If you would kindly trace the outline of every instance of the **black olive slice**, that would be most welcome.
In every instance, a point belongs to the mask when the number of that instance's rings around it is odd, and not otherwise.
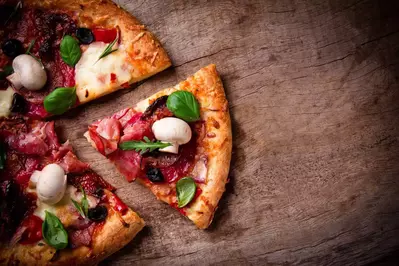
[[[76,36],[81,43],[84,44],[89,44],[93,42],[94,40],[94,36],[91,30],[87,28],[78,28],[76,31]]]
[[[151,182],[162,182],[164,181],[164,177],[160,169],[159,168],[155,168],[149,167],[146,172],[146,174],[148,178]]]
[[[3,53],[9,57],[14,58],[19,55],[23,53],[23,47],[22,43],[18,40],[14,39],[10,39],[6,41],[5,41],[2,46]]]
[[[90,208],[88,211],[88,218],[93,221],[97,222],[104,221],[106,218],[108,214],[108,211],[106,207],[102,205],[99,205],[94,208]]]
[[[26,102],[24,98],[20,94],[16,93],[14,93],[12,102],[11,111],[11,112],[18,113],[24,113],[26,110]]]

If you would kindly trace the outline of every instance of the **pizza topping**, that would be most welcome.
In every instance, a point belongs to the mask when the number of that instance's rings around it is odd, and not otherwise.
[[[46,214],[44,222],[42,226],[42,231],[43,237],[47,244],[53,247],[58,250],[59,249],[63,249],[67,247],[68,243],[68,235],[61,222],[58,217],[51,213],[52,212],[45,211]]]
[[[176,91],[169,95],[166,104],[168,109],[173,112],[175,116],[184,120],[188,122],[192,122],[200,120],[200,112],[199,103],[191,92],[185,91]]]
[[[81,52],[80,47],[76,39],[69,35],[65,35],[62,40],[60,44],[60,50],[61,56],[64,62],[73,67],[76,65],[79,60],[81,56]]]
[[[89,44],[93,42],[94,40],[94,35],[92,31],[90,29],[86,28],[78,28],[75,34],[79,41],[83,44]]]
[[[92,241],[92,236],[96,227],[96,223],[91,223],[89,227],[79,230],[68,230],[69,232],[69,237],[70,247],[74,249],[75,248],[82,246],[90,246],[90,245]]]
[[[60,201],[63,197],[65,193],[66,187],[66,183],[67,179],[63,168],[56,164],[50,164],[45,166],[41,172],[36,185],[37,189],[37,193],[40,200],[48,204],[52,204],[53,205]]]
[[[96,62],[107,56],[112,53],[117,51],[119,49],[117,48],[113,48],[114,46],[117,42],[119,38],[119,34],[117,34],[117,35],[113,41],[109,44],[107,46],[104,50],[100,55],[97,61]]]
[[[113,191],[116,189],[108,183],[97,174],[95,172],[91,171],[86,171],[85,173],[79,174],[74,174],[68,175],[68,183],[72,185],[77,188],[80,188],[80,186],[84,189],[87,194],[97,196],[96,191],[101,188]]]
[[[172,145],[171,143],[165,143],[158,141],[152,142],[148,137],[144,136],[144,141],[127,141],[120,143],[119,148],[123,150],[134,150],[143,154],[147,152],[151,152],[157,149],[163,150],[164,149]]]
[[[88,218],[93,221],[98,222],[104,221],[106,218],[108,214],[108,211],[106,207],[102,205],[99,205],[94,208],[90,208],[88,211]]]
[[[2,48],[3,53],[9,57],[14,58],[19,55],[23,53],[23,46],[21,42],[19,40],[15,39],[9,39],[3,43]]]
[[[155,183],[158,182],[162,182],[164,181],[164,177],[160,169],[156,168],[149,167],[146,172],[146,174],[148,178],[150,181]]]
[[[53,91],[48,95],[46,97],[44,100],[44,107],[47,112],[53,114],[58,115],[63,113],[76,104],[77,99],[76,92],[76,88],[74,87],[60,87]]]
[[[110,204],[113,208],[114,209],[119,212],[123,215],[127,212],[129,208],[127,206],[117,195],[113,194],[112,194],[108,196],[108,200]]]
[[[11,108],[11,112],[18,113],[24,113],[26,110],[26,104],[27,106],[25,99],[19,94],[18,93],[14,93]]]
[[[81,192],[83,196],[80,203],[71,198],[71,200],[73,204],[78,211],[81,216],[85,218],[88,217],[89,202],[88,202],[86,194],[83,188],[81,186],[80,188]]]
[[[14,91],[11,87],[9,87],[5,90],[0,90],[0,117],[6,117],[10,114],[13,101]]]
[[[196,185],[194,180],[190,177],[185,177],[181,179],[176,183],[176,190],[178,203],[178,207],[181,208],[185,206],[192,201],[196,193]]]
[[[0,143],[0,170],[4,169],[5,168],[6,158],[6,153],[5,146],[1,141]]]
[[[110,29],[98,28],[93,29],[95,40],[97,42],[111,43],[114,39],[115,40],[118,34],[118,30],[116,28]]]
[[[156,139],[164,142],[168,142],[173,145],[165,148],[161,148],[159,151],[172,153],[176,154],[178,153],[179,145],[185,144],[189,142],[192,136],[191,128],[186,122],[180,119],[172,117],[166,117],[153,123],[152,130]]]
[[[6,78],[13,84],[13,86],[17,89],[24,87],[25,89],[34,91],[39,90],[43,88],[47,81],[47,75],[45,70],[42,64],[33,57],[27,54],[23,54],[16,57],[13,61],[12,66],[15,72]]]
[[[35,243],[39,241],[43,238],[42,233],[42,228],[43,220],[37,216],[36,216],[32,214],[24,220],[11,241],[12,242],[18,242],[22,244],[31,244]],[[14,238],[19,236],[20,239],[16,239]],[[22,232],[21,235],[17,233]]]

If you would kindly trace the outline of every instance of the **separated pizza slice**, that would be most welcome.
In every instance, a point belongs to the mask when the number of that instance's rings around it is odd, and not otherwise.
[[[12,119],[0,119],[0,265],[93,265],[97,263],[126,245],[144,227],[144,221],[114,194],[115,188],[90,169],[88,165],[80,160],[75,156],[69,143],[60,144],[54,129],[54,122],[43,122],[16,118]]]
[[[171,205],[194,222],[199,228],[206,229],[211,222],[219,201],[224,191],[228,177],[232,147],[232,140],[230,119],[227,101],[222,83],[217,73],[215,65],[210,65],[201,69],[191,77],[174,87],[163,90],[157,93],[133,107],[122,110],[89,126],[89,130],[84,134],[89,142],[102,154],[106,156],[129,181],[137,179],[154,193],[157,198]]]
[[[93,100],[147,78],[163,70],[171,65],[169,58],[159,42],[136,18],[109,0],[96,1],[76,0],[53,0],[49,1],[35,0],[18,1],[7,0],[0,2],[0,13],[5,15],[0,18],[0,116],[21,115],[37,119],[64,113],[70,108]]]

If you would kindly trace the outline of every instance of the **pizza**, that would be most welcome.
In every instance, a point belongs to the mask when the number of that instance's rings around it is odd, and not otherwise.
[[[75,155],[69,142],[60,144],[54,129],[54,123],[15,117],[11,119],[0,119],[0,265],[51,265],[66,264],[75,265],[79,264],[90,265],[97,263],[126,245],[144,226],[144,221],[114,194],[115,188],[90,169],[89,165],[79,160]]]
[[[152,191],[155,196],[175,208],[195,223],[198,228],[205,229],[210,225],[219,201],[224,191],[228,176],[231,156],[232,142],[231,125],[227,101],[222,83],[214,65],[210,65],[201,69],[191,77],[172,88],[165,89],[138,103],[135,107],[124,109],[108,117],[95,122],[89,126],[85,136],[94,148],[109,159],[116,167],[121,174],[129,181],[137,180]]]
[[[40,119],[64,113],[68,109],[93,100],[122,88],[128,88],[132,84],[147,78],[163,70],[171,65],[169,58],[157,39],[134,17],[109,0],[27,0],[23,1],[7,0],[0,0],[0,117],[16,116],[16,115]]]

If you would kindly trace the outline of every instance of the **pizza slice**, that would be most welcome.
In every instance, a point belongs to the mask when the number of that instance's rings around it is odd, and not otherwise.
[[[64,113],[70,108],[93,100],[122,88],[128,88],[132,84],[147,78],[163,70],[171,65],[169,58],[159,42],[138,20],[111,1],[59,0],[44,1],[40,0],[28,0],[22,1],[6,0],[0,2],[0,117],[21,115],[37,119]]]
[[[60,144],[54,129],[54,122],[47,122],[27,120],[20,118],[0,119],[0,265],[51,265],[55,264],[90,265],[97,263],[126,245],[144,226],[144,221],[114,194],[115,188],[90,169],[88,165],[80,160],[75,156],[69,143]]]
[[[163,90],[142,101],[134,107],[122,110],[89,126],[89,130],[84,134],[93,147],[108,158],[128,181],[132,181],[136,179],[150,189],[157,198],[171,205],[194,222],[201,229],[207,228],[211,222],[219,201],[224,191],[228,176],[232,147],[232,140],[230,119],[227,101],[221,81],[214,65],[210,65],[201,69],[191,77],[174,87]]]

